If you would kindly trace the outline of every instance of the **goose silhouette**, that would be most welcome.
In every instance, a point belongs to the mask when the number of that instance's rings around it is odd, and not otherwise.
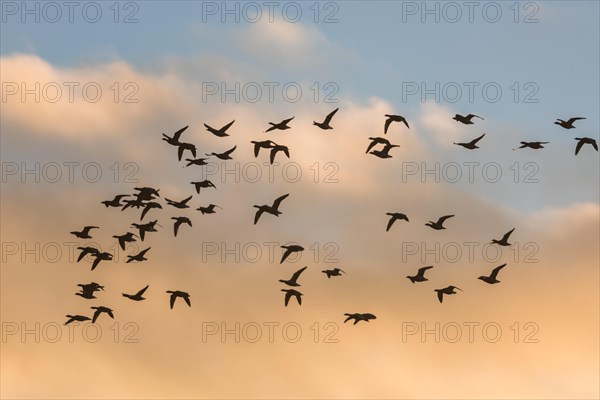
[[[78,315],[66,315],[67,318],[69,318],[65,323],[64,325],[67,325],[75,321],[79,322],[88,321],[90,320],[90,318],[86,316]]]
[[[467,125],[472,124],[473,124],[472,119],[475,117],[480,119],[483,120],[483,118],[477,115],[473,114],[469,114],[465,116],[463,116],[459,114],[455,114],[455,115],[452,119]]]
[[[176,201],[165,198],[165,200],[167,203],[167,204],[179,209],[182,209],[189,208],[189,206],[187,204],[192,197],[191,194],[190,196],[180,201]]]
[[[284,253],[280,262],[280,264],[284,262],[288,257],[291,254],[295,252],[300,252],[304,250],[303,246],[297,245],[293,245],[285,246],[287,245],[283,245],[279,247],[286,249]]]
[[[288,194],[283,195],[274,200],[273,204],[269,206],[270,205],[254,205],[253,207],[258,209],[256,210],[254,221],[255,226],[259,220],[262,214],[266,212],[267,213],[276,216],[278,216],[283,213],[279,211],[279,207],[282,201],[289,196],[289,192]]]
[[[332,119],[335,114],[339,109],[340,108],[336,108],[336,109],[329,113],[326,117],[324,121],[320,123],[318,122],[313,121],[313,125],[317,126],[322,129],[325,130],[329,130],[334,128],[330,126],[330,123]]]
[[[582,120],[587,119],[584,117],[573,117],[566,121],[565,121],[561,119],[557,119],[554,123],[566,129],[573,129],[577,128],[573,125],[574,122],[578,120]]]
[[[189,183],[193,184],[198,194],[200,193],[201,188],[207,188],[211,187],[216,189],[216,186],[209,180],[202,180],[204,181],[191,182]]]
[[[289,286],[298,287],[296,286],[301,286],[297,281],[303,271],[307,269],[307,265],[294,273],[290,279],[286,280],[280,279],[279,282],[281,282]]]
[[[86,226],[80,231],[75,231],[69,232],[74,235],[78,238],[85,239],[90,239],[93,237],[89,235],[90,230],[94,229],[98,229],[98,227],[96,226]]]
[[[101,306],[94,306],[89,308],[94,309],[95,309],[95,311],[92,319],[92,323],[95,323],[99,316],[103,313],[105,313],[113,319],[114,319],[114,317],[113,310],[107,307]]]
[[[404,220],[408,222],[409,221],[408,217],[405,214],[401,213],[393,212],[389,212],[385,214],[391,217],[388,222],[386,229],[386,232],[389,231],[392,226],[396,220]]]
[[[174,133],[172,137],[170,137],[163,133],[163,138],[161,139],[174,146],[178,146],[180,145],[180,141],[179,141],[181,134],[190,126],[185,126]]]
[[[443,225],[444,222],[448,219],[455,216],[456,215],[447,215],[440,217],[436,222],[430,221],[424,225],[431,227],[433,229],[437,230],[441,230],[446,229]]]
[[[134,301],[141,301],[146,299],[142,296],[149,287],[149,285],[147,285],[136,293],[132,295],[130,294],[122,293],[122,297],[123,296],[130,299]]]
[[[575,155],[579,155],[578,154],[582,147],[586,144],[590,144],[597,152],[598,150],[598,145],[595,139],[587,137],[579,137],[574,139],[578,141],[578,142],[576,146]]]
[[[110,207],[122,207],[121,200],[122,199],[129,196],[131,196],[127,194],[119,194],[121,195],[117,195],[112,199],[114,200],[106,200],[101,202],[101,204],[104,204],[107,208]]]
[[[497,278],[498,272],[508,264],[505,263],[493,269],[489,276],[481,276],[477,278],[489,284],[495,284],[500,282]]]
[[[413,284],[416,282],[421,282],[428,281],[428,279],[424,276],[426,271],[429,269],[433,268],[433,266],[426,266],[418,269],[417,274],[413,276],[407,276],[407,277]]]
[[[281,289],[281,291],[285,292],[285,300],[284,298],[285,305],[287,308],[290,298],[295,297],[299,305],[303,304],[302,303],[302,299],[301,297],[303,294],[298,291],[294,289]]]
[[[135,239],[136,235],[130,232],[125,233],[127,234],[119,235],[114,235],[111,237],[118,239],[119,244],[122,250],[125,250],[126,243],[130,242],[134,242],[136,241]]]
[[[273,147],[276,143],[270,140],[265,140],[267,141],[251,141],[252,144],[254,144],[254,154],[255,158],[257,158],[259,154],[261,148],[268,149]]]
[[[134,255],[127,255],[127,258],[126,263],[129,263],[133,261],[141,262],[147,260],[147,258],[145,258],[145,254],[152,248],[150,247],[147,248]]]
[[[209,132],[216,136],[221,137],[225,137],[230,135],[225,132],[231,127],[231,125],[236,121],[234,120],[217,130],[213,128],[205,123],[204,124],[204,125]]]
[[[456,289],[461,291],[463,290],[459,288],[454,286],[448,286],[448,287],[440,289],[436,289],[433,291],[437,292],[437,296],[440,303],[444,302],[443,301],[443,294],[450,295],[458,293],[453,290]]]
[[[270,127],[264,132],[267,133],[274,130],[283,130],[290,129],[290,128],[287,124],[292,120],[295,118],[293,117],[286,119],[278,123],[275,123],[269,122]]]
[[[460,143],[454,142],[452,142],[456,145],[458,145],[470,150],[480,148],[477,146],[477,142],[481,140],[485,135],[485,133],[480,136],[476,138],[469,142]]]
[[[333,276],[341,276],[342,273],[346,274],[345,273],[345,271],[344,271],[339,268],[333,268],[335,269],[330,269],[321,271],[321,272],[326,274],[328,279],[329,279]]]
[[[354,324],[355,326],[358,322],[363,321],[368,322],[373,319],[377,319],[375,315],[370,313],[346,313],[343,315],[348,317],[344,320],[344,324],[350,320],[354,320],[353,326]]]
[[[171,219],[175,220],[174,227],[174,235],[176,238],[178,231],[179,227],[184,223],[188,224],[191,228],[192,227],[192,223],[190,219],[188,217],[182,216],[180,217],[172,217]]]
[[[501,246],[508,246],[512,245],[508,242],[508,239],[515,229],[514,227],[513,229],[512,229],[503,235],[503,236],[500,240],[492,239],[491,244],[497,244]]]
[[[397,122],[404,123],[408,129],[410,129],[409,125],[407,121],[404,117],[399,115],[385,114],[387,118],[385,122],[384,129],[384,134],[387,134],[388,129],[390,125],[394,122]]]
[[[170,294],[170,309],[173,309],[175,302],[178,297],[183,299],[187,304],[190,308],[191,306],[190,294],[186,292],[177,290],[173,291],[170,290],[165,292]]]
[[[213,152],[208,154],[208,153],[205,155],[210,156],[214,156],[222,160],[229,160],[233,159],[230,155],[236,150],[237,146],[234,146],[234,147],[222,153],[217,153]]]

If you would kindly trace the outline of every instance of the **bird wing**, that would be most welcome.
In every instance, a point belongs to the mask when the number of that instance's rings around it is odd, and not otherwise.
[[[389,231],[389,230],[397,218],[394,216],[392,216],[388,222],[386,229],[386,232]]]
[[[443,301],[443,292],[440,290],[437,291],[437,296],[439,300],[440,303],[444,302]]]
[[[287,125],[290,121],[294,119],[294,117],[290,117],[292,118],[286,119],[282,121],[281,122],[282,125]]]
[[[300,294],[301,293],[295,293],[295,296],[300,306],[302,303],[302,298]]]
[[[336,108],[336,109],[327,115],[324,121],[324,124],[329,125],[330,122],[335,114],[339,109],[340,108]]]
[[[503,235],[505,236],[503,236],[501,241],[507,241],[508,239],[515,229],[514,227],[513,229],[512,229],[506,233]]]
[[[255,143],[254,146],[254,154],[255,158],[257,158],[261,147],[258,143]]]
[[[170,297],[170,307],[172,310],[176,299],[176,297],[175,293],[172,293]]]
[[[285,305],[287,308],[290,299],[292,295],[289,291],[286,291],[285,298]]]
[[[377,143],[377,141],[376,140],[372,140],[367,149],[365,153],[368,153]]]
[[[578,155],[579,152],[585,143],[583,143],[585,142],[580,140],[580,142],[579,140],[576,146],[575,155]]]
[[[176,220],[174,224],[174,235],[176,238],[179,227],[180,226],[182,222],[180,220]]]
[[[390,117],[388,117],[385,122],[384,129],[384,134],[387,134],[388,129],[391,124],[393,121],[394,120]]]
[[[135,297],[138,297],[143,295],[145,291],[149,288],[149,285],[148,285],[142,289],[135,294]]]
[[[426,270],[433,268],[433,266],[424,266],[426,267],[419,268],[418,271],[417,275],[421,277],[423,277],[425,273]]]
[[[408,129],[410,129],[409,125],[406,119],[404,118],[402,118],[402,122],[405,124]]]
[[[284,262],[287,257],[291,254],[292,250],[288,248],[287,248],[283,255],[281,260],[280,263],[280,264]]]
[[[214,133],[218,131],[217,130],[213,128],[205,123],[203,125],[205,126],[208,131],[214,134]]]
[[[277,210],[283,200],[289,196],[289,193],[279,197],[273,202],[272,207],[275,210]]]
[[[143,257],[146,253],[147,252],[152,248],[150,247],[147,248],[143,250],[139,253],[136,255],[139,257]]]
[[[181,201],[180,203],[185,205],[192,197],[192,195],[187,198]]]
[[[476,117],[483,120],[483,118],[477,115],[471,114],[469,114],[465,117],[468,119],[472,119],[470,118]]]
[[[280,149],[275,147],[271,149],[270,156],[270,163],[273,164],[276,155],[279,150]]]
[[[190,296],[183,296],[183,298],[189,307],[191,307],[191,301],[189,297]]]
[[[229,156],[237,147],[237,145],[234,146],[234,147],[227,151],[221,154],[224,155]]]
[[[99,257],[96,257],[94,261],[93,262],[91,270],[93,271],[97,266],[101,260]]]
[[[570,118],[567,122],[567,124],[571,125],[573,123],[578,120],[582,120],[587,118],[584,117],[572,117],[574,118]]]
[[[181,161],[183,153],[185,149],[182,145],[179,145],[178,148],[178,160]]]
[[[101,311],[97,309],[95,310],[97,311],[95,311],[93,316],[92,323],[96,323],[95,322],[101,313]]]
[[[145,234],[145,230],[143,229],[139,229],[139,234],[142,241],[144,240]]]
[[[492,279],[496,279],[498,272],[508,264],[505,263],[493,269],[490,275],[491,280]]]
[[[454,215],[445,215],[447,216],[443,216],[438,219],[438,223],[441,224],[443,224],[444,221],[452,217],[454,217]]]
[[[232,121],[226,125],[221,128],[222,133],[223,132],[226,132],[232,125],[235,121],[234,119],[233,121]]]
[[[255,226],[258,221],[263,212],[263,210],[262,209],[258,209],[255,214],[254,222]]]
[[[485,136],[485,133],[483,134],[479,137],[471,141],[471,144],[475,144]]]
[[[141,222],[147,213],[152,207],[149,205],[150,203],[145,206],[143,210],[140,218],[140,220]]]
[[[293,274],[290,280],[296,282],[300,275],[301,275],[303,271],[307,269],[307,266],[304,267],[297,271]]]
[[[186,126],[181,129],[177,131],[173,134],[173,140],[178,141],[181,135],[188,127],[189,126]]]
[[[273,125],[264,132],[267,133],[271,131],[276,129],[276,128],[275,124],[271,123],[269,123]]]
[[[598,145],[596,141],[594,139],[591,143],[595,150],[598,151]]]

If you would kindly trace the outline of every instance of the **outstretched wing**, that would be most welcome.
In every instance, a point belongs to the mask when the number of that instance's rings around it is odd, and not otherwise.
[[[505,263],[493,269],[490,275],[491,280],[492,279],[496,279],[497,276],[499,271],[507,265],[506,263]]]
[[[585,142],[581,140],[579,141],[578,142],[576,146],[575,155],[578,155],[579,152],[585,143]]]
[[[384,134],[387,134],[388,129],[391,124],[393,121],[394,120],[390,117],[388,117],[385,122],[384,129]]]
[[[283,255],[281,260],[280,263],[280,264],[284,262],[287,257],[292,253],[292,250],[288,248],[287,248]]]
[[[263,212],[263,210],[262,209],[258,209],[255,214],[254,223],[255,226],[258,221]]]
[[[292,295],[288,290],[285,295],[285,305],[287,308],[290,299]]]
[[[176,220],[174,224],[174,235],[176,238],[179,227],[180,226],[182,222],[180,220]]]
[[[173,138],[174,141],[178,141],[181,135],[188,127],[189,126],[185,126],[185,127],[179,130],[174,133]]]
[[[582,120],[587,118],[584,117],[572,117],[574,118],[570,118],[567,122],[567,124],[571,125],[573,123],[578,120]]]
[[[177,296],[176,297],[175,293],[172,293],[170,297],[170,308],[173,309],[175,301]]]
[[[189,297],[190,296],[183,296],[183,298],[189,307],[191,307],[191,301]]]
[[[302,273],[303,271],[307,269],[307,266],[304,267],[297,271],[293,274],[290,280],[293,281],[297,281],[297,280]]]
[[[292,118],[286,119],[282,121],[281,122],[282,125],[287,125],[290,121],[294,119],[294,117],[290,117]]]
[[[223,132],[226,132],[232,125],[235,121],[234,119],[233,121],[232,121],[226,125],[221,128],[222,133]]]
[[[444,302],[443,301],[443,292],[440,290],[437,291],[437,296],[439,300],[440,303]]]
[[[389,231],[389,230],[392,226],[397,218],[394,216],[392,216],[388,222],[386,229],[386,232]]]
[[[272,207],[273,209],[277,210],[283,200],[289,196],[289,193],[282,196],[281,196],[274,201]]]
[[[454,217],[454,215],[445,215],[447,216],[443,216],[438,219],[438,223],[441,224],[443,224],[444,221],[452,217]]]
[[[433,268],[433,266],[426,266],[418,269],[418,271],[417,275],[423,277],[426,271],[429,269]]]
[[[229,156],[237,147],[237,145],[235,146],[229,150],[223,153],[223,155]]]
[[[329,125],[329,124],[331,121],[336,112],[340,109],[338,108],[336,108],[336,109],[327,115],[324,121],[324,124]]]
[[[514,227],[513,229],[512,229],[506,233],[504,235],[501,240],[502,241],[507,241],[508,239],[515,229]]]
[[[471,144],[475,144],[485,136],[485,133],[483,134],[479,137],[471,141]]]

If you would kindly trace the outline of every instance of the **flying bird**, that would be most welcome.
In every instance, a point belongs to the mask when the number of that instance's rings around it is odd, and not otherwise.
[[[95,259],[92,264],[91,270],[93,271],[98,265],[101,261],[105,260],[109,261],[113,259],[113,255],[107,252],[103,252],[97,251],[97,252],[92,254],[95,258]]]
[[[87,246],[85,247],[77,247],[77,249],[81,250],[81,251],[78,257],[77,262],[80,262],[87,254],[91,254],[94,255],[99,254],[99,250],[93,247]]]
[[[547,144],[550,142],[542,142],[538,141],[530,142],[522,141],[520,142],[521,146],[519,147],[512,150],[514,150],[524,148],[539,149],[544,148],[543,144]]]
[[[217,153],[213,152],[208,154],[208,153],[205,155],[210,156],[212,155],[222,160],[229,160],[233,159],[230,155],[236,150],[237,146],[234,146],[234,147],[222,153]]]
[[[270,140],[265,140],[267,141],[251,141],[252,144],[254,144],[254,154],[255,158],[257,158],[259,154],[261,148],[268,149],[273,147],[276,143]]]
[[[409,220],[407,216],[405,214],[401,213],[394,212],[394,213],[389,212],[385,214],[391,217],[388,222],[386,229],[386,232],[389,231],[392,226],[396,220],[404,220],[408,222]]]
[[[507,265],[506,263],[503,264],[493,269],[489,276],[481,276],[477,278],[489,284],[495,284],[500,282],[500,281],[496,279],[499,271]]]
[[[98,229],[98,227],[96,226],[86,226],[80,231],[75,231],[69,232],[72,234],[81,239],[90,239],[93,237],[89,235],[90,230],[93,229]]]
[[[297,283],[297,281],[302,272],[307,269],[307,266],[306,266],[295,272],[289,280],[285,280],[281,279],[279,281],[289,286],[298,287],[296,286],[301,286],[301,285]]]
[[[586,144],[591,144],[597,152],[598,150],[598,145],[595,139],[590,138],[586,137],[581,137],[583,138],[575,138],[578,142],[576,146],[575,155],[577,155],[585,143]]]
[[[267,205],[254,205],[253,207],[258,209],[255,214],[254,223],[255,224],[257,223],[263,213],[267,213],[276,216],[278,216],[283,213],[279,211],[279,207],[282,201],[289,196],[289,192],[288,194],[283,195],[274,200],[273,204],[271,206]]]
[[[344,322],[345,323],[352,319],[354,320],[354,324],[352,325],[356,325],[359,321],[363,321],[368,322],[372,319],[376,319],[376,316],[370,313],[354,313],[352,314],[348,313],[343,314],[347,317]]]
[[[274,162],[276,156],[279,151],[283,151],[283,152],[289,159],[289,150],[287,146],[275,144],[271,149],[270,154],[270,162],[271,166]]]
[[[211,214],[216,213],[215,208],[223,209],[219,206],[214,204],[209,204],[208,206],[204,207],[200,207],[195,210],[201,211],[202,214]]]
[[[190,196],[180,201],[176,201],[165,198],[165,200],[167,203],[167,204],[179,209],[189,208],[189,206],[187,204],[192,197],[191,194]]]
[[[184,166],[187,167],[188,167],[192,165],[203,166],[203,165],[207,165],[209,164],[204,161],[208,159],[209,158],[205,158],[191,159],[188,158],[184,160],[188,162],[189,163]]]
[[[78,315],[66,315],[67,318],[69,318],[65,323],[64,325],[67,325],[75,321],[81,322],[90,320],[90,318],[86,316]]]
[[[190,219],[188,217],[182,216],[180,217],[172,217],[171,219],[175,220],[174,227],[174,235],[176,238],[178,231],[179,227],[184,223],[188,224],[191,228],[192,227],[192,223]]]
[[[276,129],[281,130],[291,129],[290,128],[287,124],[292,120],[294,119],[294,117],[290,117],[292,118],[286,119],[278,123],[275,123],[269,122],[269,125],[272,125],[264,132],[266,133]]]
[[[281,291],[285,292],[285,306],[287,307],[290,300],[292,296],[295,297],[299,305],[301,305],[302,299],[301,301],[301,297],[303,294],[298,291],[294,289],[281,289]]]
[[[313,125],[315,125],[324,130],[334,129],[330,125],[331,120],[335,114],[339,109],[340,108],[337,108],[331,112],[326,116],[325,120],[321,123],[319,123],[315,121],[313,121]]]
[[[129,263],[133,261],[137,261],[139,262],[146,261],[145,254],[152,248],[150,247],[147,248],[134,255],[127,255],[127,259],[126,263]]]
[[[305,249],[301,246],[297,245],[292,245],[286,246],[284,245],[279,247],[286,249],[284,253],[280,262],[280,264],[287,259],[290,254],[294,252],[300,252],[304,250]]]
[[[130,294],[122,293],[123,296],[132,300],[137,301],[141,301],[146,299],[143,296],[144,292],[149,288],[149,285],[147,285],[136,293],[132,295]]]
[[[141,200],[153,200],[155,196],[160,197],[159,193],[160,189],[156,189],[151,187],[135,187],[134,190],[138,191],[138,193],[134,195]]]
[[[194,185],[196,190],[199,195],[201,188],[206,188],[211,187],[216,189],[216,186],[209,180],[202,180],[204,181],[194,182],[189,182]]]
[[[113,200],[106,200],[101,202],[101,204],[104,204],[107,208],[110,207],[120,207],[124,205],[120,203],[122,198],[130,196],[131,195],[125,194],[119,194],[121,195],[116,195]]]
[[[401,147],[398,145],[385,145],[385,147],[381,150],[373,150],[368,154],[371,154],[383,159],[390,158],[392,158],[392,156],[388,154],[390,150],[395,147]]]
[[[95,311],[92,319],[92,323],[95,323],[99,316],[103,313],[105,313],[114,319],[114,317],[113,310],[107,307],[101,306],[94,306],[89,308],[97,310]]]
[[[485,135],[485,133],[483,134],[477,138],[476,138],[469,142],[464,142],[462,143],[452,142],[456,145],[458,145],[470,150],[476,149],[480,147],[477,146],[477,142],[482,139]]]
[[[413,276],[407,276],[407,277],[412,283],[428,281],[428,280],[424,275],[427,270],[433,268],[433,266],[426,266],[418,269],[417,274]]]
[[[390,125],[394,122],[399,122],[403,123],[407,126],[406,127],[410,129],[409,125],[407,121],[404,117],[399,115],[395,115],[385,114],[387,118],[385,122],[384,129],[384,134],[387,134],[388,129]]]
[[[344,271],[339,268],[335,268],[333,269],[325,270],[321,271],[321,272],[326,274],[328,279],[329,279],[333,276],[341,276],[342,273],[345,273],[345,271]]]
[[[497,244],[501,246],[509,246],[512,244],[508,242],[508,239],[515,229],[514,227],[513,229],[512,229],[503,235],[503,236],[500,240],[492,239],[491,244]]]
[[[572,129],[576,128],[573,124],[574,122],[578,120],[582,120],[587,119],[584,117],[573,117],[566,121],[565,121],[561,119],[557,119],[554,123],[566,129]]]
[[[234,120],[217,130],[213,128],[205,123],[204,124],[204,125],[208,131],[212,133],[214,135],[220,137],[225,137],[230,135],[225,132],[231,127],[231,125],[236,121]]]
[[[139,224],[133,223],[130,227],[138,229],[139,233],[139,236],[142,241],[144,241],[146,231],[147,232],[157,232],[157,230],[154,226],[162,226],[156,222],[158,221],[156,220],[149,222],[145,224]]]
[[[472,119],[475,117],[480,119],[483,120],[483,118],[477,115],[471,114],[469,114],[465,116],[463,116],[459,114],[455,114],[455,115],[452,119],[467,125],[469,124],[473,124]]]
[[[387,139],[380,137],[369,137],[369,140],[371,140],[371,142],[368,147],[365,153],[365,154],[369,153],[369,152],[372,148],[378,144],[383,144],[386,146],[388,146],[392,144]]]
[[[448,286],[448,287],[441,289],[436,289],[433,291],[437,292],[437,296],[440,303],[444,302],[443,301],[443,294],[450,295],[458,293],[453,290],[456,289],[461,291],[463,290],[459,288],[454,286]]]
[[[122,250],[125,250],[126,243],[130,242],[134,242],[136,241],[134,237],[136,237],[136,235],[130,232],[125,233],[127,234],[119,235],[114,235],[111,237],[118,239],[119,244]]]
[[[181,135],[188,127],[189,126],[185,126],[177,131],[173,134],[173,137],[170,137],[163,133],[163,137],[162,140],[163,140],[170,144],[174,146],[179,146],[180,142],[179,139]]]
[[[145,205],[140,218],[140,221],[144,219],[145,215],[152,209],[157,209],[155,208],[162,209],[162,207],[159,203],[151,201],[150,201],[145,204]]]
[[[430,221],[424,225],[431,227],[436,230],[439,230],[446,229],[443,225],[444,221],[452,217],[454,217],[454,215],[447,215],[439,218],[436,222]]]
[[[183,154],[186,150],[190,151],[193,157],[195,158],[196,156],[196,147],[194,144],[182,142],[178,144],[178,160],[181,161]]]
[[[173,291],[170,290],[165,292],[170,294],[170,308],[173,309],[175,302],[178,297],[182,298],[186,302],[189,307],[191,307],[190,294],[186,292],[177,290]]]
[[[80,291],[75,293],[75,295],[77,295],[83,298],[88,299],[97,299],[94,295],[95,291],[101,290],[99,289],[94,289],[94,288],[87,285],[81,285],[80,283],[81,288]]]

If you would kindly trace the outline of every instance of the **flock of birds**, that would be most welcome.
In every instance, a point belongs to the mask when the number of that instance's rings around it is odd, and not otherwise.
[[[152,209],[163,209],[162,205],[157,201],[160,197],[159,190],[151,187],[137,187],[134,194],[117,194],[113,199],[100,202],[108,208],[119,208],[123,211],[129,208],[142,209],[139,223],[131,223],[130,228],[137,230],[137,234],[129,231],[121,235],[112,235],[118,242],[121,249],[125,250],[127,243],[139,241],[143,242],[147,233],[157,232],[157,226],[162,228],[157,219],[145,223],[141,223]],[[193,158],[185,158],[186,167],[207,165],[208,157],[215,157],[224,161],[233,159],[232,155],[237,146],[220,153],[214,152],[205,154],[205,158],[197,158],[197,149],[195,145],[181,140],[182,133],[189,127],[185,126],[177,131],[171,136],[164,134],[162,140],[177,148],[178,161],[182,161],[183,156],[186,151],[190,152]],[[292,297],[301,305],[303,293],[293,288],[301,286],[298,282],[301,275],[308,267],[306,266],[296,271],[289,279],[282,279],[278,281],[289,287],[280,290],[285,293],[283,304],[287,307]],[[370,137],[366,153],[383,159],[393,157],[389,154],[391,149],[398,147],[383,137]],[[270,164],[280,152],[289,158],[290,154],[288,147],[269,140],[251,142],[254,146],[254,157],[258,157],[261,149],[270,150]],[[77,262],[89,255],[93,258],[91,270],[96,269],[101,261],[113,260],[113,255],[88,245],[78,247],[80,251]],[[271,204],[255,205],[254,226],[265,213],[277,217],[283,213],[279,209],[289,193],[276,198]],[[114,319],[113,309],[103,306],[93,306],[94,313],[91,318],[84,315],[67,315],[66,325],[75,321],[95,321],[104,313]],[[95,293],[104,290],[104,286],[94,282],[86,284],[78,284],[80,288],[76,295],[86,299],[96,299]],[[179,290],[167,290],[170,308],[174,308],[177,298],[181,298],[191,308],[190,293]],[[385,114],[384,133],[385,135],[393,122],[402,123],[410,130],[409,122],[402,115]],[[369,322],[377,317],[372,313],[345,313],[345,323],[353,319],[355,324],[361,321]],[[166,205],[179,210],[188,208],[193,194],[181,200],[164,199]],[[193,226],[190,218],[183,216],[173,216],[173,233],[176,238],[182,225]],[[302,252],[305,248],[296,244],[280,246],[283,250],[280,265],[293,253]],[[269,126],[264,133],[290,129],[289,123],[295,118],[292,117],[277,123],[269,122]],[[444,295],[452,295],[463,289],[450,285],[435,290],[439,303],[443,302]],[[406,214],[398,212],[388,212],[389,219],[387,224],[386,231],[390,230],[396,221],[410,221]],[[497,278],[498,272],[508,264],[504,263],[492,270],[489,276],[480,276],[479,279],[488,284],[496,284],[500,282]],[[218,129],[204,124],[207,131],[218,137],[227,137],[229,128],[234,124],[235,120]],[[314,125],[323,130],[332,130],[331,121],[340,108],[336,108],[326,116],[323,122],[313,122]],[[424,274],[434,266],[425,266],[419,269],[415,275],[407,277],[413,284],[428,281]],[[575,152],[576,156],[585,144],[589,144],[598,152],[598,146],[596,140],[586,137],[578,137]],[[425,225],[435,230],[445,230],[444,222],[455,215],[445,215],[434,221],[429,221]],[[147,285],[133,294],[122,293],[123,297],[135,302],[145,300],[144,295],[150,286]],[[147,247],[136,254],[128,255],[126,263],[147,261],[146,255],[152,247]],[[216,189],[214,183],[208,180],[190,182],[198,195],[202,189]],[[576,117],[565,120],[559,119],[554,123],[565,129],[575,129],[574,122],[585,119],[581,117]],[[473,125],[473,118],[484,119],[474,114],[463,115],[457,114],[452,119],[466,125]],[[92,239],[90,232],[98,226],[86,226],[80,231],[70,232],[80,239]],[[502,246],[510,246],[508,239],[515,229],[514,227],[499,239],[493,239],[490,243]],[[477,144],[485,135],[485,133],[469,142],[453,143],[471,150],[479,148]],[[214,203],[195,209],[204,214],[214,214],[220,207]],[[345,272],[340,267],[321,271],[329,278],[342,276]],[[520,148],[540,149],[549,142],[522,142]]]

